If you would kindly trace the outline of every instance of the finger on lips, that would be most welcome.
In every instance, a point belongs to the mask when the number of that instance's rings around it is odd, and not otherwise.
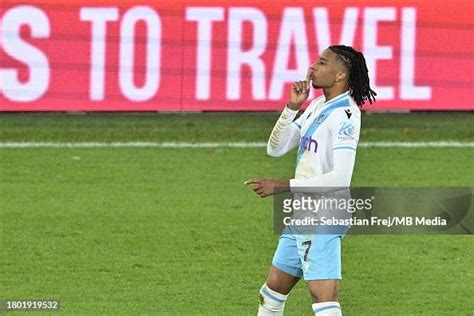
[[[306,82],[310,83],[309,82],[311,79],[312,72],[310,67],[309,69],[308,67],[308,71],[306,77]]]

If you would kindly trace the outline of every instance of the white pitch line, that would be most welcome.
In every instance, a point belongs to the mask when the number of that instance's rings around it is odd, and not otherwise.
[[[201,143],[179,142],[95,142],[75,142],[71,143],[55,142],[0,142],[0,148],[107,148],[134,147],[179,148],[265,148],[267,143],[261,142],[205,142]],[[372,147],[405,148],[461,148],[474,147],[474,142],[438,141],[440,142],[361,142],[358,146],[363,148]]]
[[[358,145],[361,147],[396,147],[409,148],[414,147],[412,148],[429,147],[462,147],[460,148],[467,147],[474,147],[474,142],[467,142],[445,141],[441,141],[437,142],[362,142]]]
[[[185,142],[113,142],[109,143],[95,142],[56,143],[47,142],[4,142],[0,144],[0,148],[102,148],[135,147],[146,147],[169,148],[220,148],[224,147],[247,148],[259,148],[266,147],[266,143],[256,142],[228,142],[230,143],[218,142],[191,143]]]

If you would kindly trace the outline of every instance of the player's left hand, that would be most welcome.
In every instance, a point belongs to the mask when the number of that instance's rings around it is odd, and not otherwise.
[[[289,180],[283,180],[261,179],[252,179],[244,181],[245,185],[253,184],[254,186],[252,188],[259,196],[263,198],[272,195],[276,193],[287,191],[289,190]]]

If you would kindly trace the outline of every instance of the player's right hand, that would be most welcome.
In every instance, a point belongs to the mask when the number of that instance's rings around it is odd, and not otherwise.
[[[300,108],[309,96],[310,89],[311,85],[312,75],[312,69],[308,67],[308,73],[307,71],[306,79],[302,81],[298,81],[294,82],[291,89],[291,93],[290,100],[288,103],[288,107],[293,110],[299,110]]]

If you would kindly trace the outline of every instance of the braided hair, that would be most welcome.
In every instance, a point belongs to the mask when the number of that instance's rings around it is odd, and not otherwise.
[[[368,74],[368,70],[365,59],[362,53],[349,46],[343,45],[333,45],[328,48],[335,53],[346,66],[349,71],[349,87],[352,98],[354,99],[358,106],[362,106],[367,99],[371,105],[375,100],[376,93],[370,87],[370,82]]]

